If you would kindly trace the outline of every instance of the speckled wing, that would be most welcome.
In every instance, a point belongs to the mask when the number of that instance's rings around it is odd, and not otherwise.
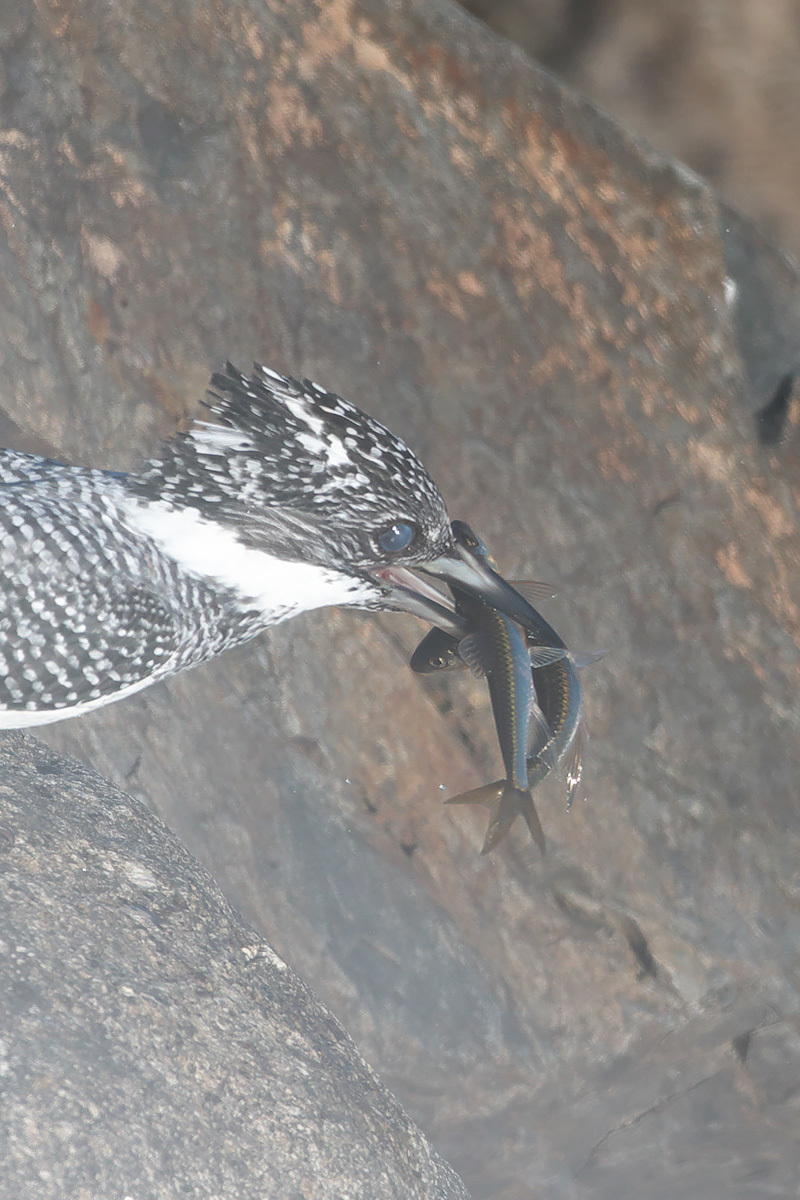
[[[63,466],[48,459],[31,454],[5,449],[1,449],[0,454],[0,485],[9,484],[28,484],[45,479],[52,473],[53,469],[59,470]]]
[[[126,478],[123,472],[82,468],[62,463],[58,461],[32,454],[8,449],[0,449],[0,485],[8,484],[26,486],[42,484],[49,487],[58,481],[67,483],[91,479],[109,481]]]
[[[0,461],[0,685],[0,727],[10,727],[52,720],[49,711],[93,707],[108,697],[132,691],[171,670],[183,640],[179,614],[161,597],[169,592],[159,587],[158,564],[120,537],[113,478],[99,495],[93,473],[73,468],[38,469],[43,460],[5,454]]]

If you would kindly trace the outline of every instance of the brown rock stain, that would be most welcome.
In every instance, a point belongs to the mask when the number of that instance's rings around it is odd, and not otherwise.
[[[467,313],[458,290],[453,283],[438,276],[426,280],[426,289],[437,298],[443,307],[450,315],[466,321]]]
[[[300,273],[301,267],[300,259],[289,248],[290,237],[286,235],[288,222],[281,222],[277,228],[277,236],[273,238],[262,238],[259,243],[259,255],[266,262],[278,261],[288,264],[295,272]]]
[[[242,93],[240,102],[234,104],[237,126],[240,140],[252,163],[259,163],[263,153],[263,133],[259,125],[258,119],[250,113],[250,98],[248,93]]]
[[[407,142],[418,142],[420,139],[420,130],[399,111],[395,112],[395,123],[399,132]]]
[[[636,273],[646,274],[653,263],[658,260],[659,250],[659,244],[656,238],[629,231],[626,235],[625,243],[627,252],[627,261]],[[665,304],[667,311],[669,307],[663,297],[657,294],[656,300]]]
[[[129,169],[126,159],[125,154],[110,143],[105,143],[102,149],[117,169],[119,174],[113,179],[109,179],[107,171],[89,172],[87,177],[91,178],[95,173],[105,180],[105,185],[109,188],[113,201],[118,208],[123,208],[128,205],[136,208],[143,206],[150,194],[146,186]]]
[[[648,420],[652,420],[661,401],[662,397],[660,392],[655,385],[653,381],[648,379],[642,381],[639,390],[639,395],[641,410],[643,414]]]
[[[554,205],[566,214],[565,228],[575,243],[600,274],[613,270],[623,284],[629,272],[610,262],[607,252],[601,250],[594,235],[595,226],[599,227],[615,246],[621,263],[643,273],[649,263],[657,260],[659,245],[655,238],[632,234],[620,227],[615,210],[620,201],[620,195],[609,179],[609,165],[605,155],[598,151],[580,154],[573,139],[562,131],[550,130],[546,144],[542,138],[542,121],[529,119],[525,124],[523,148],[518,161],[533,178],[535,184],[543,189]],[[590,171],[601,178],[590,188],[583,180]]]
[[[243,14],[241,20],[241,26],[244,42],[253,57],[258,61],[263,61],[265,54],[265,49],[264,44],[259,33],[259,27],[257,23]]]
[[[288,264],[302,277],[313,280],[316,287],[323,291],[337,305],[352,299],[348,294],[347,280],[349,267],[352,274],[357,252],[342,232],[331,245],[317,224],[305,218],[295,205],[291,205],[284,199],[280,199],[275,206],[273,214],[275,222],[274,236],[261,238],[259,242],[259,255],[267,264],[276,262]]]
[[[347,49],[352,47],[354,38],[351,0],[328,0],[314,19],[301,25],[298,31],[303,48],[298,51],[293,63],[287,63],[287,71],[296,72],[301,79],[312,81],[316,79],[323,65],[341,58]]]
[[[84,250],[93,268],[98,274],[109,282],[113,282],[122,263],[123,259],[122,251],[114,242],[107,238],[84,230],[81,238]]]
[[[730,584],[738,588],[748,590],[753,586],[752,581],[742,564],[738,544],[730,541],[726,546],[719,549],[715,555],[716,563]]]
[[[383,73],[389,76],[406,91],[413,92],[415,81],[398,67],[384,47],[366,35],[367,22],[361,21],[358,26],[358,34],[363,35],[356,38],[353,45],[356,61],[362,70],[372,73]]]
[[[599,274],[603,274],[607,267],[602,254],[596,243],[585,235],[582,223],[576,216],[565,221],[565,230],[574,243],[579,246],[588,261],[592,264]]]
[[[528,378],[532,387],[540,387],[544,384],[551,382],[559,375],[563,373],[569,376],[573,371],[575,357],[561,346],[552,346],[540,360],[529,369]]]
[[[701,415],[699,409],[688,401],[676,398],[674,401],[674,407],[682,418],[688,423],[693,425],[697,425],[701,424]]]
[[[200,398],[204,395],[209,382],[206,363],[180,363],[172,369],[156,368],[144,372],[149,388],[157,402],[158,426],[163,436],[173,436],[176,430],[201,413]]]
[[[300,88],[296,84],[273,81],[267,88],[268,113],[272,134],[270,141],[270,149],[285,150],[297,142],[308,149],[324,142],[324,128],[320,118],[309,111]]]
[[[759,480],[742,483],[737,456],[699,439],[688,438],[686,448],[691,466],[710,483],[722,485],[732,518],[752,545],[761,547],[760,564],[748,572],[742,563],[738,543],[730,542],[715,553],[715,561],[728,582],[737,588],[757,591],[764,609],[789,635],[800,649],[800,608],[795,601],[798,591],[798,575],[800,571],[800,553],[797,549],[797,527],[793,518],[769,492],[765,483]],[[754,512],[764,530],[761,536],[751,522]],[[744,652],[737,642],[738,651]]]
[[[796,539],[798,530],[796,524],[789,516],[781,505],[761,487],[752,482],[743,489],[745,499],[759,515],[771,538],[776,539]]]
[[[641,279],[637,276],[633,276],[618,266],[615,266],[613,273],[622,287],[622,300],[623,304],[637,314],[642,324],[648,324],[653,296],[648,297],[644,296],[641,290]]]
[[[339,276],[339,255],[329,248],[324,247],[316,251],[314,258],[318,268],[320,281],[332,302],[338,305],[342,303],[343,297]]]
[[[597,454],[597,463],[602,476],[606,481],[617,478],[628,484],[634,485],[637,481],[637,473],[624,463],[620,457],[616,446],[610,445],[600,449]]]
[[[471,271],[464,270],[459,273],[457,277],[459,285],[463,291],[470,295],[482,297],[486,295],[486,289],[476,275]]]
[[[478,152],[471,166],[475,171],[477,158],[496,159],[504,156],[504,146],[493,132],[487,128],[468,105],[464,105],[440,92],[433,99],[427,96],[419,98],[420,107],[425,117],[432,122],[443,119],[460,139],[475,146]]]
[[[695,437],[689,437],[686,444],[689,459],[694,468],[710,481],[723,484],[727,487],[731,485],[735,477],[733,455],[726,453],[707,442]]]
[[[504,221],[502,213],[496,214],[509,242],[509,259],[516,267],[518,293],[523,296],[530,293],[530,281],[535,277],[569,312],[571,322],[578,328],[581,345],[591,357],[598,353],[593,346],[598,334],[623,354],[642,326],[652,326],[654,312],[666,326],[675,322],[677,305],[685,306],[686,297],[677,287],[667,290],[649,282],[657,266],[663,270],[663,241],[647,229],[630,229],[620,224],[629,208],[615,209],[620,200],[618,190],[606,179],[590,189],[584,182],[587,167],[583,163],[583,174],[573,168],[574,162],[581,166],[571,137],[543,132],[542,120],[532,117],[525,121],[517,164],[507,164],[511,174],[526,173],[536,190],[543,192],[552,205],[565,214],[563,228],[600,276],[614,276],[620,284],[624,306],[631,310],[630,317],[610,323],[599,313],[592,319],[588,300],[576,290],[570,297],[564,283],[561,264],[563,257],[539,231],[538,237],[529,224],[526,237],[533,252],[523,253],[523,229],[532,216],[532,203]],[[602,161],[592,164],[599,175],[607,174],[606,158],[598,152],[593,157]],[[597,240],[597,227],[616,249],[616,256]],[[660,359],[675,353],[673,347],[659,347]],[[515,227],[513,237],[507,233],[512,223]],[[545,258],[545,248],[549,251],[550,262]],[[522,271],[529,277],[520,281]]]
[[[454,142],[449,148],[450,161],[456,166],[467,172],[472,170],[474,167],[473,159],[464,151],[462,147]]]
[[[556,255],[551,238],[545,229],[529,219],[522,202],[515,202],[505,205],[496,204],[493,208],[494,215],[505,241],[504,259],[514,272],[515,286],[518,296],[526,300],[540,285],[568,310],[570,306],[571,294],[566,284],[563,263]]]

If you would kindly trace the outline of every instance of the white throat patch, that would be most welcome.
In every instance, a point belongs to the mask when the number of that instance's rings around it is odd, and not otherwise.
[[[142,503],[130,499],[123,507],[124,520],[135,533],[146,535],[183,570],[232,590],[275,622],[283,620],[300,612],[326,606],[356,604],[374,597],[375,589],[368,584],[331,569],[311,564],[285,560],[264,551],[242,545],[233,532],[205,519],[193,508],[177,510],[162,502]]]

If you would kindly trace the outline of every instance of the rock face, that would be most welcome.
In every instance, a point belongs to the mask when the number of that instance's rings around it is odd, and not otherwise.
[[[800,81],[796,68],[800,36],[800,4],[795,0],[764,4],[762,0],[617,0],[593,0],[587,4],[569,0],[462,0],[466,7],[609,112],[633,132],[661,150],[684,161],[706,176],[727,200],[780,233],[781,241],[796,253],[800,245],[799,169],[797,156],[789,150],[797,140]]]
[[[151,803],[244,914],[341,1020],[367,1059],[479,1197],[637,1198],[796,1196],[800,859],[796,709],[800,638],[796,423],[791,407],[782,449],[760,446],[753,414],[797,361],[798,275],[682,167],[641,151],[619,128],[443,0],[210,3],[92,0],[67,8],[54,0],[2,13],[2,362],[7,425],[16,437],[77,461],[124,466],[195,408],[212,365],[255,358],[322,381],[384,420],[423,456],[451,506],[485,538],[508,577],[555,578],[562,593],[545,614],[575,646],[611,650],[585,677],[592,744],[589,803],[568,814],[555,780],[536,799],[552,849],[542,862],[521,828],[492,857],[479,858],[485,814],[442,808],[440,797],[497,777],[497,757],[485,688],[470,680],[414,678],[405,662],[421,631],[410,619],[324,612],[292,621],[237,653],[43,736]]]
[[[241,1197],[414,1197],[456,1200],[467,1192],[369,1070],[340,1026],[285,964],[229,906],[211,879],[150,811],[77,764],[71,764],[39,743],[14,733],[0,743],[0,812],[2,951],[0,1026],[3,1032],[2,1197],[174,1197],[179,1195]]]

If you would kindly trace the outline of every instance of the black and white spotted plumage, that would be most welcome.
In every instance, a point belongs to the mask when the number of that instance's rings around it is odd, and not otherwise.
[[[402,516],[418,527],[419,535],[404,564],[430,559],[452,547],[444,503],[436,485],[415,454],[383,425],[340,397],[307,380],[302,383],[258,366],[248,379],[228,363],[226,373],[213,375],[208,408],[216,419],[214,423],[197,422],[191,430],[168,443],[162,456],[131,481],[131,487],[143,498],[193,507],[205,517],[233,528],[243,543],[335,568],[375,569],[382,556],[375,538],[386,525]]]
[[[387,566],[416,566],[449,553],[453,543],[445,506],[436,486],[415,455],[394,435],[354,406],[307,381],[302,383],[257,366],[248,379],[229,364],[225,373],[213,376],[209,409],[214,421],[200,422],[168,443],[159,457],[132,474],[78,468],[11,451],[0,451],[0,728],[43,723],[93,709],[206,659],[301,611],[330,603],[381,609],[386,594],[379,572]],[[377,541],[383,530],[399,520],[414,528],[414,542],[401,554],[384,554]]]

